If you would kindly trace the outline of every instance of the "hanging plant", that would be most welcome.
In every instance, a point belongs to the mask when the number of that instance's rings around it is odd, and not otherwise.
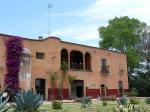
[[[17,92],[19,88],[19,79],[20,63],[20,56],[23,50],[22,39],[18,37],[10,37],[6,40],[5,44],[6,48],[6,64],[7,72],[5,76],[5,85],[6,85],[12,90],[10,91]]]

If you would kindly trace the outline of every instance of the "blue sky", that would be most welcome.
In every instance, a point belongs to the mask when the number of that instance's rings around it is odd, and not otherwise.
[[[0,0],[0,33],[20,36],[28,38],[32,38],[36,39],[38,36],[42,36],[46,37],[48,34],[48,15],[50,19],[50,35],[57,36],[63,40],[66,41],[83,44],[94,46],[98,46],[99,37],[98,32],[98,27],[107,25],[108,20],[112,19],[116,16],[118,17],[122,16],[126,16],[133,17],[145,22],[149,25],[150,23],[150,0]],[[52,4],[51,13],[48,13],[48,4]]]

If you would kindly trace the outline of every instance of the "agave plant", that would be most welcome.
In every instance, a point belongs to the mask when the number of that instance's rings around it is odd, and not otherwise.
[[[8,98],[3,101],[2,100],[2,95],[7,88],[6,86],[0,93],[0,112],[6,112],[9,108],[10,107],[6,107],[6,103],[8,102],[9,97],[6,97]]]
[[[127,103],[127,100],[128,102],[127,96],[124,95],[118,99],[118,104],[121,105],[125,105],[126,107]]]
[[[32,92],[32,90],[28,90],[28,91],[19,92],[17,95],[16,97],[15,95],[15,104],[14,106],[16,111],[19,112],[17,111],[22,112],[37,112],[40,105],[42,104],[43,100],[43,96],[40,96],[42,95],[35,93],[37,92]]]
[[[81,105],[82,108],[86,108],[90,106],[92,104],[91,97],[87,96],[83,96],[85,97],[82,97],[80,101]]]
[[[146,104],[150,104],[150,97],[149,97],[145,99]]]

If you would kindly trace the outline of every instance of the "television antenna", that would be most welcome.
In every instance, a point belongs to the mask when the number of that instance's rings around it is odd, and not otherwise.
[[[51,12],[52,4],[48,4],[48,36],[50,36],[50,18]]]

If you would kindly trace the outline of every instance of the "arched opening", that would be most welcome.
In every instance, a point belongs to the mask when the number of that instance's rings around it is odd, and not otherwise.
[[[35,79],[35,89],[37,93],[43,95],[45,99],[45,81],[46,83],[45,79],[40,78],[36,78],[38,79]]]
[[[121,97],[124,91],[123,86],[123,81],[119,81],[118,83],[119,89],[119,93]]]
[[[63,62],[69,63],[68,62],[68,51],[66,49],[62,49],[61,52],[61,66]]]
[[[85,56],[85,70],[91,70],[91,55],[88,53],[86,53]]]
[[[19,80],[21,89],[27,90],[30,89],[30,85],[31,81],[30,83],[31,79],[31,54],[29,49],[25,48],[24,47],[23,51],[20,56],[20,67]]]
[[[101,96],[106,96],[106,94],[107,88],[105,84],[101,84]]]
[[[71,69],[83,70],[84,66],[83,68],[83,56],[82,52],[78,51],[71,51],[70,54],[70,69]]]

